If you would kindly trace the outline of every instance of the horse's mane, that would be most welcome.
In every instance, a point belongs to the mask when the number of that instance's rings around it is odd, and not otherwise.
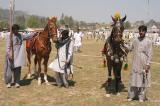
[[[48,30],[48,24],[47,24],[44,29],[44,31]]]
[[[114,34],[114,30],[112,29],[110,37],[109,42],[111,45],[113,43],[113,39],[112,39]]]

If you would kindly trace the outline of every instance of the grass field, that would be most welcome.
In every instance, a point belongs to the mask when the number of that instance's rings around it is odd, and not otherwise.
[[[84,39],[83,42],[82,53],[74,53],[74,64],[83,68],[81,69],[74,67],[75,72],[74,73],[74,78],[72,82],[72,86],[68,89],[64,88],[58,88],[55,84],[54,77],[54,73],[50,70],[48,70],[49,80],[51,84],[49,86],[44,83],[39,87],[37,83],[37,79],[27,79],[21,81],[22,86],[19,88],[11,87],[13,88],[7,89],[3,80],[3,72],[5,53],[5,40],[0,40],[0,69],[1,67],[0,76],[0,106],[160,106],[160,64],[154,63],[151,65],[152,69],[152,86],[148,90],[148,95],[147,95],[149,100],[143,103],[139,103],[138,101],[127,102],[127,94],[128,82],[130,70],[126,71],[122,71],[122,79],[125,86],[124,90],[122,91],[120,96],[113,95],[109,98],[105,97],[105,92],[106,94],[105,88],[100,88],[107,79],[107,73],[106,69],[102,67],[102,63],[101,50],[103,46],[103,41],[97,41],[93,39]],[[160,47],[153,47],[153,57],[152,61],[160,63]],[[56,52],[55,48],[53,48],[50,57],[49,63],[54,59]],[[27,67],[24,67],[22,70],[21,80],[27,72]],[[128,57],[129,61],[129,70],[131,67],[131,57],[130,53]]]

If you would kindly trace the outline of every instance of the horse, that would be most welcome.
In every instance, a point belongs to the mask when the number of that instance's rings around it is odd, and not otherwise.
[[[51,47],[51,43],[50,39],[52,39],[52,42],[56,42],[57,40],[57,27],[56,23],[57,19],[56,17],[51,17],[47,19],[49,20],[48,21],[47,24],[42,32],[39,32],[33,39],[26,41],[26,45],[27,45],[26,47],[28,63],[28,78],[30,78],[31,74],[31,56],[32,54],[35,55],[34,61],[35,69],[36,72],[36,66],[38,61],[38,73],[37,71],[38,79],[38,85],[41,85],[41,75],[40,77],[41,71],[41,63],[42,59],[44,60],[43,65],[44,63],[44,79],[46,84],[49,85],[49,83],[47,79],[47,67],[50,53],[52,48]]]
[[[113,17],[112,18],[113,22],[111,34],[108,38],[105,43],[104,48],[105,54],[104,52],[107,62],[108,73],[108,77],[107,86],[110,87],[111,87],[112,78],[111,74],[112,72],[112,68],[114,73],[115,79],[115,90],[118,96],[120,93],[119,94],[120,89],[119,86],[121,82],[121,71],[124,59],[125,60],[127,56],[127,50],[124,45],[125,42],[124,41],[122,38],[124,29],[124,25],[123,24],[126,19],[126,14],[122,19],[118,19],[118,20]],[[109,90],[108,94],[109,96],[111,92]]]

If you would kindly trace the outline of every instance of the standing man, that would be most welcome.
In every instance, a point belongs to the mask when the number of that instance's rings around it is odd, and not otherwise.
[[[142,25],[138,28],[139,32],[139,37],[134,40],[129,48],[133,51],[133,59],[132,68],[130,76],[129,84],[128,95],[128,101],[132,101],[133,99],[138,98],[140,103],[141,102],[142,102],[147,99],[146,98],[147,87],[150,87],[150,78],[151,74],[150,72],[150,68],[152,53],[152,42],[149,38],[145,37],[147,31],[147,27],[143,25]]]
[[[26,65],[25,60],[25,49],[23,44],[23,40],[26,40],[32,38],[34,35],[34,33],[33,33],[30,35],[25,34],[23,35],[18,32],[20,27],[18,26],[20,25],[15,24],[12,26],[12,30],[11,34],[13,34],[13,36],[14,37],[10,38],[10,33],[9,33],[7,34],[6,51],[6,55],[5,66],[4,73],[5,83],[8,85],[5,87],[10,88],[11,86],[12,79],[14,79],[14,80],[15,85],[17,88],[20,87],[20,83],[21,69],[22,66]],[[13,42],[13,48],[12,50],[11,38]]]
[[[77,30],[74,34],[74,38],[73,36],[74,40],[74,46],[75,52],[81,52],[80,49],[82,45],[82,41],[83,33],[79,31],[79,29],[77,29]]]
[[[64,29],[61,31],[61,35],[62,35],[56,43],[57,52],[57,56],[55,60],[49,65],[49,69],[50,68],[54,71],[55,71],[56,78],[56,82],[59,87],[61,87],[63,85],[67,88],[69,87],[68,80],[68,76],[69,74],[73,74],[73,68],[72,64],[73,56],[73,40],[70,38],[73,36],[69,36],[69,31],[68,29]]]

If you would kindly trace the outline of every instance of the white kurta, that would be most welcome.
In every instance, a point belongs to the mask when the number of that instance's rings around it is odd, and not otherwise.
[[[54,71],[56,72],[65,73],[65,68],[64,70],[65,66],[65,61],[70,62],[72,62],[73,56],[73,42],[71,39],[71,41],[68,48],[68,59],[66,56],[66,48],[67,44],[64,44],[63,46],[59,48],[57,52],[59,52],[56,54],[58,54],[57,58],[52,62],[51,63],[50,65],[49,63],[49,68],[50,68]],[[74,66],[70,65],[67,67],[67,73],[70,74],[68,73],[73,73],[73,71],[72,67]],[[71,70],[72,72],[70,72]]]
[[[151,61],[152,51],[152,44],[151,40],[150,40],[146,37],[141,41],[139,41],[137,37],[133,42],[131,49],[133,52],[133,60],[130,80],[130,86],[139,87],[145,87],[150,86],[150,70],[149,73],[148,72],[147,77],[143,75],[146,75],[143,70],[144,70],[144,69],[146,65],[150,65]]]
[[[13,35],[13,43],[14,57],[14,67],[18,67],[25,66],[26,65],[26,61],[25,58],[26,60],[25,55],[25,48],[23,42],[25,40],[29,39],[33,37],[35,33],[30,33],[32,34],[21,34],[20,37],[16,36],[17,35]],[[6,51],[8,55],[11,47],[10,43],[11,45],[10,40],[10,33],[7,33],[7,41],[6,45],[7,43],[6,48],[7,50]]]
[[[74,46],[80,47],[82,45],[82,41],[83,33],[82,32],[76,33],[78,32],[74,33]]]

